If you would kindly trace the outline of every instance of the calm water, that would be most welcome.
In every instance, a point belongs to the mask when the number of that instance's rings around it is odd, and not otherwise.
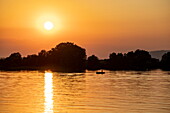
[[[88,71],[85,73],[46,73],[35,71],[30,71],[10,72],[0,71],[0,113],[64,113],[170,113],[170,72],[166,72],[158,70],[154,71],[139,72],[131,71],[106,71],[106,74],[102,75],[96,75],[94,71]]]

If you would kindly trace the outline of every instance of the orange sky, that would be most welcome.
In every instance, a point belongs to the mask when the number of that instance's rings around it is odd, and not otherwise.
[[[151,50],[170,49],[170,1],[168,0],[26,0],[0,0],[0,14],[1,12],[0,21],[0,57],[4,57],[8,56],[13,52],[19,52],[23,55],[26,55],[36,53],[43,49],[49,50],[50,48],[55,47],[55,45],[61,42],[69,41],[86,48],[88,55],[94,54],[102,58],[107,58],[111,52],[126,52],[131,50],[140,49]],[[43,25],[44,21],[51,21],[55,24],[55,29],[50,32],[44,30]]]

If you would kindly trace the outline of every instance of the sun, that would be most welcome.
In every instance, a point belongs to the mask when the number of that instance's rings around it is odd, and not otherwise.
[[[36,29],[40,31],[39,33],[42,33],[44,35],[52,35],[60,33],[60,32],[63,28],[63,26],[62,22],[60,18],[54,14],[52,14],[48,13],[50,14],[45,14],[38,17],[37,18],[36,20],[35,18],[35,25]]]
[[[50,21],[46,21],[45,23],[44,21],[44,29],[47,30],[52,30],[54,28],[54,24]]]

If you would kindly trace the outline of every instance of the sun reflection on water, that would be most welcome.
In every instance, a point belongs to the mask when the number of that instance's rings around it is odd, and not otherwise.
[[[45,87],[44,92],[45,99],[44,108],[44,113],[53,113],[53,74],[50,72],[45,72],[44,79],[45,79],[44,83],[45,81],[44,89]]]

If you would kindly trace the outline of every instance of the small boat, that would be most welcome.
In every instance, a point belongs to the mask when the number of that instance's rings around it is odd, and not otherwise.
[[[96,72],[96,74],[105,74],[105,71],[104,73],[102,69],[101,72]]]

